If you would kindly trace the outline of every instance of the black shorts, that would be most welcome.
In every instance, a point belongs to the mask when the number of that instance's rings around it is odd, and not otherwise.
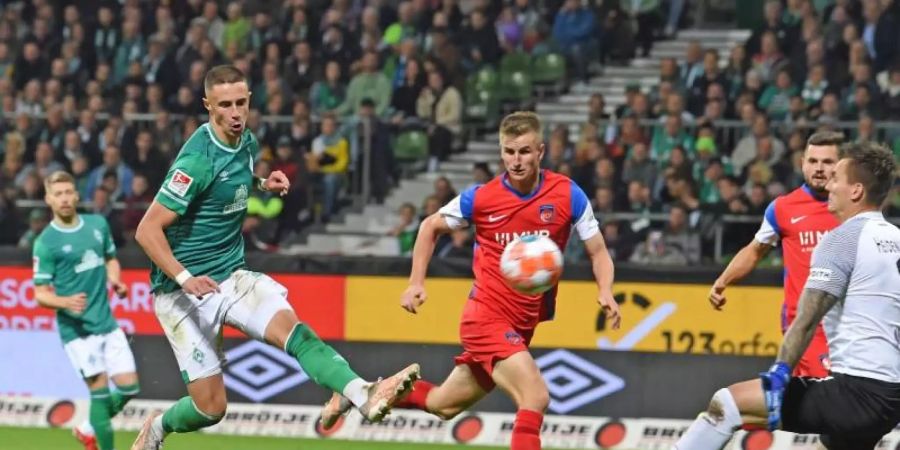
[[[883,436],[891,431],[900,420],[900,384],[890,383],[872,379],[842,374],[835,374],[831,377],[822,379],[808,378],[792,378],[785,392],[782,407],[782,430],[798,433],[820,434],[822,442],[829,450],[869,450],[874,448]]]

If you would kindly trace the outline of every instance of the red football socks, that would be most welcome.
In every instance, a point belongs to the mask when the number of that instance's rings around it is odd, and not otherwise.
[[[407,409],[416,409],[426,411],[426,401],[428,393],[436,386],[424,380],[419,380],[414,383],[412,391],[403,399],[397,402],[393,407]]]
[[[541,450],[540,432],[543,420],[543,414],[539,412],[525,409],[520,409],[517,413],[511,441],[511,450]]]

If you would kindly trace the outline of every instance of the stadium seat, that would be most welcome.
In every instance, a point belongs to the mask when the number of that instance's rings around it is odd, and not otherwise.
[[[428,138],[425,132],[420,130],[411,130],[402,132],[397,136],[394,148],[394,154],[396,159],[400,161],[414,161],[424,159],[428,154]]]
[[[532,76],[534,84],[554,84],[563,82],[566,75],[566,64],[565,59],[562,55],[554,53],[549,53],[534,58],[532,62]]]
[[[499,76],[496,70],[486,66],[470,76],[467,80],[467,89],[469,84],[472,84],[480,89],[495,89],[499,83]]]
[[[481,89],[473,85],[470,89],[467,86],[465,112],[465,122],[479,126],[485,126],[490,127],[496,122],[499,117],[499,98],[496,92],[496,88],[486,89]]]
[[[532,100],[532,79],[527,71],[513,71],[501,73],[500,96],[502,101],[507,102],[515,103],[520,106]]]
[[[404,177],[409,176],[419,171],[424,170],[428,157],[428,136],[424,131],[416,129],[403,131],[399,133],[394,140],[394,157],[396,161],[401,167],[401,172]]]
[[[512,52],[507,54],[501,59],[500,68],[501,73],[519,71],[527,71],[531,69],[532,58],[528,53],[522,52]]]

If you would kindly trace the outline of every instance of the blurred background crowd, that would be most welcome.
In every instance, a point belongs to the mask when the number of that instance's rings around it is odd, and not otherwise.
[[[73,172],[86,209],[108,217],[119,245],[126,246],[181,144],[205,121],[202,103],[204,73],[216,64],[232,63],[248,74],[252,92],[249,126],[263,145],[263,159],[255,168],[259,176],[282,169],[295,187],[285,198],[255,192],[250,199],[245,234],[248,247],[272,252],[310,227],[334,221],[363,192],[363,202],[381,203],[403,178],[422,171],[439,173],[448,156],[466,151],[469,139],[491,129],[504,111],[535,106],[535,94],[554,96],[603,76],[605,68],[649,56],[655,42],[677,36],[696,0],[234,0],[160,0],[74,1],[31,0],[1,2],[0,29],[0,160],[0,244],[27,247],[49,219],[42,204],[42,178],[58,168]],[[732,253],[751,238],[769,201],[802,184],[801,157],[809,133],[824,128],[843,131],[848,139],[876,139],[900,149],[900,129],[889,126],[900,118],[900,2],[889,0],[753,0],[763,17],[747,41],[724,54],[693,41],[681,57],[660,60],[658,82],[649,90],[629,84],[622,104],[608,104],[602,94],[591,95],[576,135],[569,124],[547,126],[545,167],[570,175],[591,197],[614,255],[620,261],[696,264],[710,256],[712,225],[723,215],[748,216],[748,220],[725,227],[722,253]],[[419,203],[403,203],[388,234],[396,236],[402,253],[411,249],[418,223],[464,188],[438,177],[434,192]],[[440,256],[470,256],[471,236],[463,230],[444,239],[437,248]],[[472,183],[488,181],[501,168],[480,162],[473,167]],[[900,216],[900,195],[889,199],[889,215]],[[538,81],[551,82],[553,89],[536,91]],[[570,257],[582,257],[575,247],[566,250]]]

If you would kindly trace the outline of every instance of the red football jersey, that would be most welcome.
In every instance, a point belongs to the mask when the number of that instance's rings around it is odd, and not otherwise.
[[[767,208],[762,225],[756,236],[756,241],[777,246],[778,239],[783,242],[784,274],[784,294],[783,329],[787,328],[788,317],[794,317],[799,299],[808,277],[812,252],[827,232],[838,226],[839,222],[827,209],[827,198],[816,197],[814,192],[805,184],[799,188],[772,201]]]
[[[506,245],[518,236],[529,234],[545,235],[551,238],[561,250],[565,249],[573,226],[584,241],[600,232],[588,199],[582,189],[570,179],[562,175],[543,169],[538,187],[529,194],[518,193],[508,182],[506,173],[485,184],[468,188],[439,211],[452,229],[473,225],[475,229],[475,246],[473,262],[474,284],[469,300],[480,303],[478,310],[505,320],[518,329],[532,329],[539,321],[553,319],[557,287],[541,295],[531,296],[516,291],[506,284],[500,270],[500,259]]]

